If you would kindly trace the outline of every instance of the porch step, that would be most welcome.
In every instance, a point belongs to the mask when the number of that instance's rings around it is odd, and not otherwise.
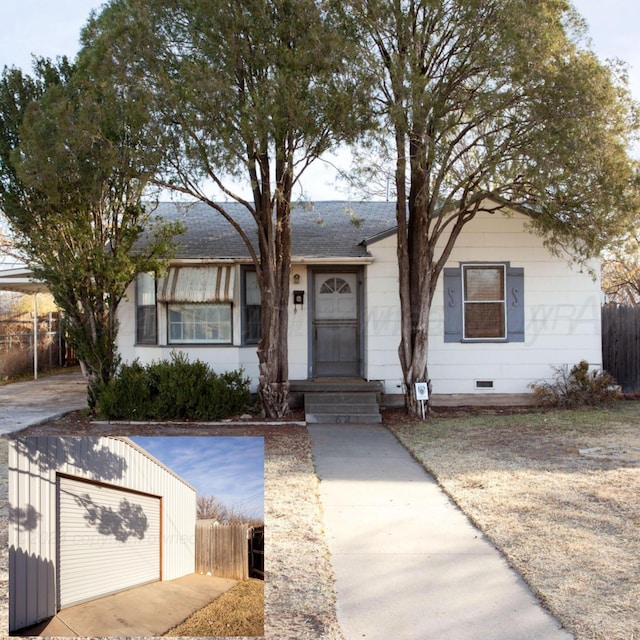
[[[381,416],[376,392],[328,392],[304,393],[305,418],[308,423],[381,423]]]

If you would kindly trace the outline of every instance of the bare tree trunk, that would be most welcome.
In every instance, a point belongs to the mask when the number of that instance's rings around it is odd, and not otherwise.
[[[275,225],[272,217],[274,213],[270,198],[263,197],[261,214],[264,228],[269,232],[260,235],[261,265],[260,278],[262,297],[262,337],[258,348],[259,370],[259,396],[266,417],[283,418],[289,411],[288,346],[288,305],[292,239],[291,232],[292,154],[286,152],[294,146],[287,140],[282,143],[276,154],[276,176]],[[263,194],[270,192],[263,189]]]
[[[411,416],[421,416],[421,407],[414,394],[414,387],[417,382],[427,382],[428,333],[432,291],[431,262],[431,248],[429,242],[429,198],[424,144],[413,136],[409,141],[409,162],[411,169],[411,185],[408,199],[406,192],[406,178],[407,160],[404,154],[406,135],[398,130],[396,137],[398,156],[396,171],[398,239],[397,244],[401,309],[401,340],[399,349],[400,363],[402,368],[406,410]]]

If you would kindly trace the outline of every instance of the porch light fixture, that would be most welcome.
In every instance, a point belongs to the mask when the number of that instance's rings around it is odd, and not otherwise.
[[[295,273],[293,276],[293,283],[295,284],[299,284],[301,278],[299,273]]]

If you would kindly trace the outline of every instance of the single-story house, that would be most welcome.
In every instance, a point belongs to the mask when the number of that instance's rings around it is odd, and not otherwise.
[[[599,265],[595,260],[591,266],[595,277],[549,252],[540,237],[528,231],[528,216],[519,210],[479,213],[463,230],[443,272],[431,312],[429,366],[434,404],[482,398],[492,402],[505,393],[510,398],[531,399],[530,383],[553,376],[553,367],[585,360],[594,367],[601,368],[600,294]],[[402,376],[398,358],[400,324],[394,202],[320,202],[296,205],[292,214],[293,246],[289,316],[289,371],[291,381],[357,379],[380,382],[384,403],[395,404],[401,398]],[[168,357],[172,349],[184,352],[192,359],[200,358],[218,371],[243,368],[256,389],[258,376],[256,347],[260,334],[260,296],[253,265],[239,236],[221,216],[204,204],[160,203],[156,214],[171,220],[182,219],[189,230],[179,240],[176,254],[164,278],[141,273],[119,309],[118,349],[124,361],[148,362]],[[247,231],[255,224],[243,207],[234,203],[227,208]]]
[[[173,579],[195,572],[195,550],[196,490],[167,467],[129,439],[113,437],[33,437],[9,440],[9,631],[13,632],[46,619],[67,607],[146,583]]]

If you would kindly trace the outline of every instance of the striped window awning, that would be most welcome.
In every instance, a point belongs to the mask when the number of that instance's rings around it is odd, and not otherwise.
[[[180,266],[170,267],[166,277],[160,281],[158,289],[158,298],[160,302],[171,303],[201,303],[232,302],[234,295],[234,277],[235,271],[233,266],[226,265],[208,266]]]

